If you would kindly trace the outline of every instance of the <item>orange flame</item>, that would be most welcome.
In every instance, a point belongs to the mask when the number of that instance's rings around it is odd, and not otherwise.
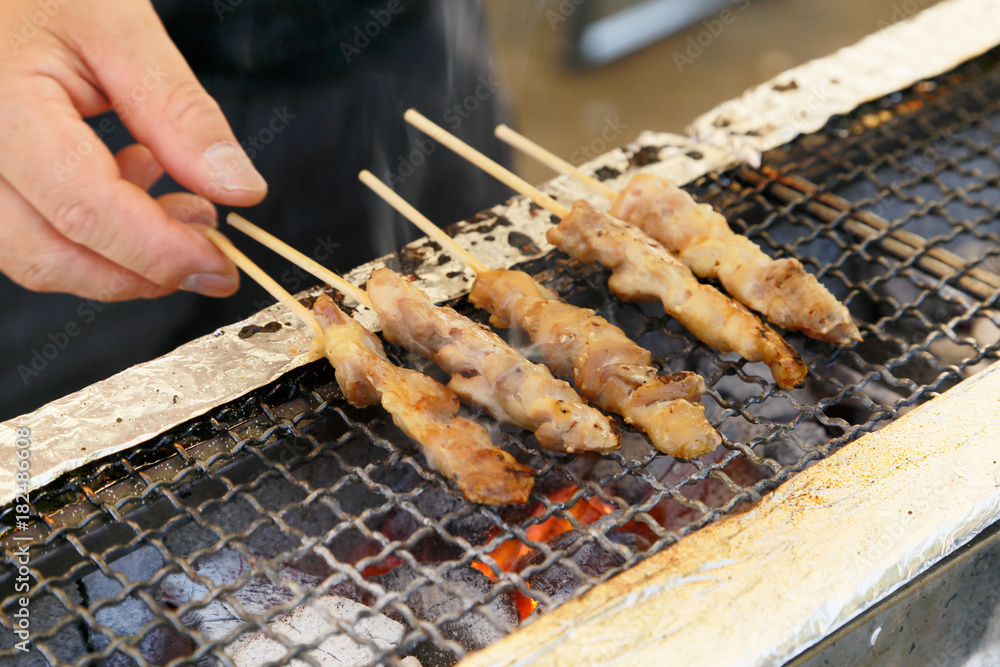
[[[578,500],[568,511],[582,525],[588,525],[613,511],[614,507],[595,497]],[[559,516],[553,516],[543,522],[528,527],[525,531],[526,536],[533,542],[546,542],[574,528],[571,522]],[[490,554],[500,568],[506,571],[512,571],[520,558],[531,551],[532,548],[515,538],[504,542]],[[571,486],[551,494],[549,497],[552,502],[562,502],[570,499],[579,488]],[[545,510],[545,506],[540,503],[532,509],[531,516],[540,516]]]
[[[505,571],[513,571],[521,558],[533,549],[518,539],[510,539],[501,543],[490,555],[500,568]],[[559,516],[553,516],[540,523],[530,526],[524,532],[531,542],[545,542],[573,529],[573,524],[568,520]],[[568,511],[582,525],[587,525],[612,512],[615,508],[595,497],[578,500]],[[514,600],[522,619],[527,618],[537,606],[537,601],[515,589]],[[566,502],[578,491],[578,487],[571,486],[550,494],[549,499],[553,502]],[[494,580],[495,576],[491,569],[483,563],[476,562],[472,565]],[[545,506],[539,502],[532,510],[531,516],[540,516],[545,510]]]

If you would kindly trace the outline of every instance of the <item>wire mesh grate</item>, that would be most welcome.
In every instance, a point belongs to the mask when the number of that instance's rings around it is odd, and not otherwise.
[[[738,168],[703,178],[688,189],[712,204],[770,255],[796,257],[851,309],[865,340],[846,349],[790,334],[811,371],[804,388],[778,390],[764,366],[713,353],[655,307],[621,303],[605,289],[607,273],[555,253],[522,266],[571,302],[594,308],[651,351],[663,371],[696,370],[707,380],[706,413],[725,437],[725,447],[696,461],[682,462],[655,452],[642,436],[626,431],[622,450],[608,455],[557,456],[543,451],[523,432],[489,423],[495,441],[539,473],[529,504],[497,508],[471,505],[433,471],[382,410],[347,406],[326,362],[316,362],[128,452],[86,466],[31,495],[31,525],[17,528],[12,505],[0,510],[0,535],[9,567],[0,577],[0,659],[6,664],[207,664],[240,665],[330,664],[333,656],[348,664],[448,665],[712,521],[738,510],[845,443],[881,426],[997,359],[1000,322],[996,309],[1000,264],[1000,68],[994,51],[951,72],[832,119],[825,129],[767,154],[762,169]],[[16,651],[8,615],[17,603],[15,537],[31,540],[31,653]],[[396,361],[433,373],[428,364],[388,345]],[[459,299],[453,306],[485,322],[484,315]],[[513,343],[531,352],[523,334],[506,332]]]

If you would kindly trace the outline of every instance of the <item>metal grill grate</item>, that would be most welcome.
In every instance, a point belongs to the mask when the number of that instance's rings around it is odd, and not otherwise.
[[[655,308],[621,303],[607,292],[604,270],[579,266],[557,253],[524,266],[570,301],[594,308],[650,349],[664,370],[697,370],[708,381],[707,413],[727,440],[718,453],[687,464],[656,453],[639,435],[627,435],[621,452],[605,456],[557,456],[542,452],[522,432],[496,426],[496,440],[540,473],[529,505],[496,509],[469,505],[432,470],[380,409],[357,410],[344,403],[327,362],[314,363],[128,453],[90,465],[32,495],[30,527],[15,529],[13,505],[0,512],[0,535],[9,567],[0,579],[4,632],[0,634],[0,660],[7,664],[289,664],[293,658],[322,666],[331,655],[361,663],[447,665],[540,614],[770,490],[817,459],[931,398],[1000,355],[996,268],[1000,265],[1000,69],[995,51],[935,80],[871,103],[768,155],[761,170],[741,168],[703,178],[690,187],[771,254],[796,256],[852,309],[865,341],[848,349],[789,335],[811,370],[805,388],[779,391],[764,367],[716,354],[698,343]],[[7,617],[17,603],[15,537],[32,539],[31,629],[33,653],[16,652]],[[424,369],[427,365],[390,346],[397,360]],[[454,307],[483,318],[461,299]]]

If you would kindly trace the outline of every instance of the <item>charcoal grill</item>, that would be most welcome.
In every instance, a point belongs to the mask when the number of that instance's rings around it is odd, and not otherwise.
[[[0,661],[4,664],[327,664],[331,654],[363,664],[502,664],[631,661],[645,649],[620,622],[630,608],[660,614],[655,590],[677,587],[679,605],[700,599],[683,588],[724,559],[719,540],[734,541],[765,507],[810,509],[824,504],[817,480],[875,473],[851,470],[875,448],[889,449],[900,439],[941,417],[978,429],[984,395],[1000,395],[994,362],[1000,355],[1000,151],[1000,48],[833,118],[820,130],[763,153],[761,164],[714,170],[685,186],[773,255],[797,257],[851,308],[865,341],[845,349],[790,334],[810,369],[805,388],[778,390],[764,367],[708,350],[655,307],[622,303],[607,292],[605,270],[576,263],[555,251],[540,254],[535,239],[494,210],[454,226],[457,237],[501,239],[525,254],[521,267],[574,303],[594,308],[648,348],[664,371],[697,370],[707,380],[706,413],[726,439],[718,453],[686,464],[656,453],[640,435],[627,432],[621,453],[559,457],[543,451],[522,431],[492,425],[496,442],[539,472],[529,504],[499,509],[472,505],[431,469],[381,409],[347,406],[325,361],[315,361],[137,445],[69,472],[0,510],[0,540],[9,566],[0,577]],[[828,618],[814,623],[748,663],[780,663],[864,606],[854,593]],[[628,169],[657,168],[670,140],[647,134],[598,171],[603,179],[620,179]],[[906,528],[885,546],[859,545],[851,569],[866,576],[905,541]],[[29,599],[31,653],[17,651],[14,613]],[[18,548],[30,544],[31,593],[17,593]],[[927,566],[926,559],[865,592],[880,597]],[[932,511],[962,497],[957,490],[925,493]],[[405,272],[426,243],[385,260]],[[389,345],[395,361],[433,373],[432,367]],[[1000,516],[995,504],[983,501],[978,528]],[[934,552],[942,556],[974,533],[943,530],[956,541]],[[579,644],[590,656],[573,654],[571,644],[589,632],[609,634]],[[474,318],[486,319],[460,296],[449,303]],[[711,624],[714,610],[676,610]],[[812,534],[806,521],[785,528]],[[949,484],[970,480],[937,472]],[[704,156],[691,147],[685,157],[696,162]],[[733,631],[708,625],[699,632]]]

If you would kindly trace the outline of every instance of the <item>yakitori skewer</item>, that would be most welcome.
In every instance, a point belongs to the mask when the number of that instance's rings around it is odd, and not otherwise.
[[[500,327],[516,326],[526,331],[541,351],[547,364],[557,375],[573,378],[583,396],[603,409],[621,414],[627,422],[645,431],[656,448],[678,458],[692,459],[715,449],[721,442],[721,437],[706,419],[700,401],[705,388],[703,379],[691,371],[662,376],[651,364],[651,354],[627,337],[625,333],[591,310],[565,303],[525,272],[510,270],[490,270],[426,217],[368,171],[362,171],[359,178],[388,203],[478,275],[469,298],[475,304],[493,314],[491,322]]]
[[[862,339],[848,310],[795,258],[772,259],[745,236],[733,232],[724,217],[709,205],[697,203],[691,195],[669,180],[650,173],[636,174],[620,193],[504,125],[496,127],[497,137],[557,171],[564,171],[602,194],[612,202],[610,214],[638,227],[663,244],[701,278],[716,278],[734,298],[785,329],[800,331],[817,339],[844,344]]]
[[[381,403],[400,429],[420,445],[430,465],[456,484],[469,501],[494,505],[526,502],[534,481],[534,470],[518,462],[508,453],[493,445],[486,430],[474,421],[457,416],[459,401],[455,394],[435,380],[416,371],[395,366],[388,359],[378,338],[341,310],[328,295],[321,295],[314,304],[315,316],[235,248],[221,233],[211,230],[208,237],[241,268],[321,333],[319,341],[332,366],[345,398],[357,408]],[[308,264],[302,254],[241,218],[241,228],[250,230],[255,239],[289,257],[301,266]],[[329,280],[339,287],[349,283],[332,273]],[[365,293],[352,285],[360,297],[367,301]]]
[[[618,433],[605,416],[585,403],[569,384],[552,376],[547,368],[529,361],[494,334],[449,308],[436,306],[421,292],[389,269],[377,269],[368,282],[366,300],[377,315],[385,338],[432,360],[453,377],[447,386],[466,402],[483,408],[496,419],[533,431],[542,446],[560,452],[590,451],[607,452],[619,447]],[[241,229],[252,230],[257,239],[283,253],[308,271],[313,270],[310,263],[302,261],[301,254],[285,244],[276,243],[270,234],[243,219],[238,221]],[[343,279],[327,271],[324,279],[333,279],[339,286]]]
[[[411,108],[404,115],[405,120],[544,208],[562,218],[562,222],[547,232],[548,241],[582,262],[599,262],[613,271],[608,286],[621,298],[628,301],[659,300],[667,313],[676,318],[699,339],[723,353],[735,351],[749,361],[762,361],[768,365],[779,386],[788,388],[800,385],[806,373],[805,366],[793,348],[745,307],[710,286],[699,283],[690,270],[659,243],[640,230],[603,213],[584,200],[577,201],[570,211],[511,172],[447,132]]]

